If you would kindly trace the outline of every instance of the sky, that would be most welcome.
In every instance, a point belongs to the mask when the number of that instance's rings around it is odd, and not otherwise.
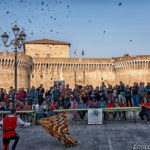
[[[9,39],[8,44],[14,37],[12,30],[12,26],[16,25],[27,34],[26,41],[45,39],[55,40],[67,42],[71,43],[70,50],[70,57],[76,58],[80,57],[91,58],[106,58],[119,57],[128,54],[132,56],[141,55],[150,55],[150,0],[0,0],[0,35],[5,32],[9,35]],[[13,52],[13,47],[5,48],[1,39],[0,40],[0,52],[5,51]],[[78,55],[73,54],[76,49],[78,51]],[[84,51],[84,56],[81,55],[82,51]],[[21,51],[22,49],[18,50]]]

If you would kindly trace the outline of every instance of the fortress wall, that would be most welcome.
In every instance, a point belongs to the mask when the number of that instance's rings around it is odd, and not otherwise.
[[[141,82],[145,82],[144,83],[150,82],[150,71],[141,69],[136,69],[138,70],[119,70],[116,74],[116,84],[119,84],[120,81],[122,81],[126,84],[128,84],[132,86],[134,82],[139,82],[137,83]]]
[[[69,84],[71,88],[74,88],[75,84],[82,85],[84,86],[88,84],[92,84],[93,86],[97,86],[97,85],[102,83],[103,82],[114,84],[115,80],[114,74],[114,70],[112,64],[92,63],[94,64],[80,63],[39,63],[35,62],[33,66],[33,71],[31,75],[31,86],[34,85],[35,85],[36,89],[41,83],[47,89],[49,89],[49,87],[54,85],[54,81],[65,81],[65,84]]]
[[[99,86],[103,83],[101,82],[105,82],[107,84],[105,85],[112,84],[112,86],[115,82],[115,76],[113,66],[112,64],[106,64],[102,65],[98,66],[99,67],[95,70],[91,70],[87,72],[86,71],[85,81],[86,79],[86,84],[90,84],[94,86],[95,88],[98,84]]]
[[[33,58],[36,57],[36,53],[37,55],[38,53],[39,57],[43,57],[46,58],[48,53],[49,55],[49,57],[52,58],[56,57],[57,58],[69,58],[69,45],[63,45],[47,44],[25,44],[25,55],[27,55],[33,57]]]
[[[93,87],[99,86],[102,85],[102,82],[105,82],[106,85],[110,85],[108,84],[114,85],[115,83],[115,74],[113,72],[109,71],[97,71],[95,72],[86,72],[86,73],[85,77],[86,81],[85,83],[89,85],[93,85]]]
[[[38,64],[38,63],[33,65],[33,71],[31,75],[31,79],[30,84],[31,86],[35,86],[36,88],[39,87],[40,84],[44,84],[43,85],[47,91],[51,86],[55,85],[54,84],[54,81],[65,81],[66,85],[68,83],[73,88],[75,83],[74,82],[75,78],[74,80],[74,72],[70,70],[69,71],[69,66],[65,65],[64,66],[62,65],[59,66],[58,64]]]

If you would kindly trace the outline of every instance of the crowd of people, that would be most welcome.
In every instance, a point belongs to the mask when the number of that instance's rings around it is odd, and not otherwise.
[[[13,87],[10,87],[8,94],[2,87],[0,90],[0,111],[5,111],[9,110],[14,107],[15,107],[17,111],[26,110],[34,110],[42,113],[46,116],[55,114],[53,110],[61,108],[67,109],[72,108],[72,109],[81,108],[102,108],[125,107],[136,107],[141,106],[142,110],[139,115],[143,121],[145,115],[149,123],[150,111],[150,83],[144,84],[143,82],[137,83],[135,82],[133,86],[126,85],[121,81],[119,85],[111,86],[113,85],[106,86],[103,81],[102,85],[95,88],[91,85],[81,86],[75,85],[75,89],[71,89],[68,83],[66,86],[61,84],[55,85],[45,92],[42,83],[36,90],[34,86],[29,90],[25,91],[24,88],[19,89],[15,99],[15,93]],[[122,118],[126,119],[126,115],[124,111],[121,115],[120,111],[113,114],[114,119],[119,120]],[[86,112],[73,112],[73,119],[77,119],[78,114],[83,120]],[[109,115],[104,112],[104,118],[105,120],[109,119]],[[17,101],[14,100],[17,99]]]

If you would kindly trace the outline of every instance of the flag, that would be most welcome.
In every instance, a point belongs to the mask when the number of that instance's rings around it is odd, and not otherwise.
[[[76,142],[77,144],[77,141],[72,139],[70,136],[68,128],[67,113],[65,112],[63,113],[59,113],[56,115],[54,115],[50,117],[43,119],[39,120],[39,122],[47,132],[48,133],[53,137],[61,142],[67,147],[69,147],[75,144]]]
[[[84,50],[82,50],[82,56],[84,56]]]
[[[78,53],[77,49],[76,51],[75,49],[74,54],[77,55]]]

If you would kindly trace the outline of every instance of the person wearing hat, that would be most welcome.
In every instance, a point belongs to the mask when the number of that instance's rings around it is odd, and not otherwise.
[[[10,115],[9,115],[5,117],[4,117],[2,121],[0,121],[0,125],[3,126],[3,142],[4,150],[8,150],[9,148],[10,139],[11,140],[15,140],[12,146],[12,150],[16,150],[15,149],[19,140],[19,136],[16,132],[15,130],[18,124],[19,125],[23,127],[26,127],[32,125],[29,123],[27,123],[23,121],[18,117],[16,117],[16,109],[14,108],[13,107],[10,111]]]

